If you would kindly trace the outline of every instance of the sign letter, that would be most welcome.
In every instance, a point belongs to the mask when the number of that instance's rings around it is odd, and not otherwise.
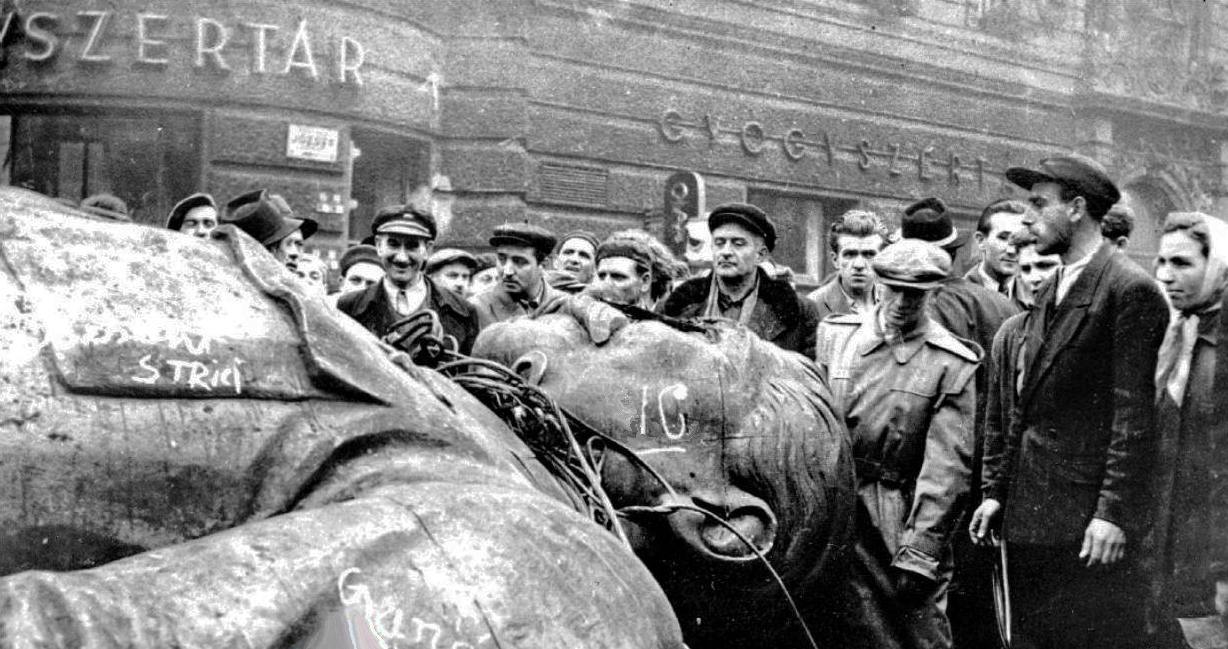
[[[348,37],[341,37],[339,45],[338,66],[339,64],[338,79],[340,83],[344,84],[348,82],[352,75],[352,81],[355,86],[363,86],[363,81],[359,71],[365,60],[365,50],[361,43]]]
[[[49,13],[39,12],[30,14],[25,21],[24,29],[27,39],[33,43],[41,44],[43,47],[40,52],[32,48],[25,51],[24,55],[27,60],[34,62],[42,62],[51,59],[56,53],[60,40],[51,32],[37,25],[38,22],[43,21],[54,23],[58,21],[58,15]]]
[[[263,74],[266,72],[267,36],[270,32],[274,32],[278,30],[277,25],[261,24],[248,24],[247,26],[253,30],[255,52],[253,54],[254,59],[252,72],[256,74]]]
[[[102,63],[111,61],[110,55],[102,54],[95,51],[99,44],[111,15],[111,11],[80,11],[77,15],[81,18],[93,18],[94,21],[85,45],[79,57],[81,61]]]
[[[229,71],[229,67],[222,56],[222,51],[228,40],[228,34],[224,24],[208,18],[196,18],[195,60],[194,65],[198,68],[206,68],[206,59],[211,60],[211,64],[216,70]]]
[[[148,48],[165,48],[166,41],[149,39],[149,21],[166,21],[169,16],[153,14],[137,14],[137,37],[138,45],[137,62],[153,65],[167,65],[169,61],[165,55],[165,50],[162,50],[163,56],[155,57],[150,54]]]
[[[283,75],[289,74],[292,69],[302,69],[313,79],[318,79],[318,71],[316,67],[309,39],[305,20],[300,20],[291,48],[282,72]]]

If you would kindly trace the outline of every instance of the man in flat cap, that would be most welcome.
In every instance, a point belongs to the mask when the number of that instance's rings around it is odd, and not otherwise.
[[[858,480],[858,499],[849,572],[843,586],[849,589],[848,637],[843,639],[842,647],[935,649],[953,646],[945,610],[947,587],[952,574],[952,536],[957,530],[969,486],[975,404],[974,376],[981,355],[928,316],[927,298],[950,274],[951,258],[935,245],[911,238],[884,247],[872,263],[883,290],[881,300],[869,315],[831,315],[820,324],[816,361],[827,370],[834,402],[851,432]]]
[[[304,242],[317,231],[317,223],[312,219],[294,217],[292,210],[282,196],[258,189],[231,201],[232,210],[226,222],[245,232],[263,246],[292,273],[296,272],[298,259],[303,254]]]
[[[219,224],[217,206],[212,196],[204,193],[195,193],[181,200],[169,212],[166,228],[200,238],[208,238],[210,234]]]
[[[1147,274],[1102,237],[1099,221],[1121,195],[1100,164],[1077,154],[1044,159],[1036,169],[1008,168],[1006,178],[1028,191],[1034,209],[1023,222],[1037,238],[1037,252],[1062,255],[1063,268],[1043,286],[1022,326],[1018,366],[1020,391],[1005,440],[987,440],[987,448],[1004,450],[987,454],[984,469],[985,495],[969,527],[974,540],[988,541],[990,529],[1000,524],[1008,543],[1015,641],[1025,647],[1138,647],[1143,633],[1143,582],[1136,567],[1141,543],[1150,521],[1145,490],[1156,448],[1154,379],[1157,355],[1168,319],[1168,309],[1160,290]]]
[[[408,204],[385,207],[378,212],[372,224],[376,250],[383,263],[385,274],[382,281],[363,290],[344,294],[338,301],[338,309],[352,317],[378,337],[393,342],[400,338],[393,325],[410,317],[425,313],[437,321],[440,335],[455,339],[457,350],[468,355],[479,330],[478,317],[474,308],[461,296],[437,285],[422,272],[438,235],[434,216]]]
[[[438,286],[446,288],[463,297],[468,297],[471,278],[478,265],[478,261],[472,254],[456,248],[445,248],[436,251],[428,258],[425,269],[426,274]]]
[[[554,235],[544,228],[526,223],[510,223],[496,227],[488,241],[495,250],[500,281],[495,288],[475,297],[473,302],[477,309],[482,327],[523,315],[532,315],[547,305],[562,298],[566,294],[552,287],[545,281],[546,263],[556,244]]]
[[[600,240],[593,233],[583,230],[573,230],[560,237],[555,257],[554,270],[547,273],[547,281],[555,288],[571,293],[579,292],[592,281],[595,270],[595,253]]]
[[[734,320],[746,326],[761,338],[785,349],[813,357],[818,320],[816,307],[811,301],[798,295],[787,282],[773,279],[759,267],[775,246],[776,236],[774,225],[761,209],[750,204],[732,203],[716,207],[707,218],[712,237],[713,273],[691,279],[678,286],[658,309],[664,315],[681,318],[724,318]]]

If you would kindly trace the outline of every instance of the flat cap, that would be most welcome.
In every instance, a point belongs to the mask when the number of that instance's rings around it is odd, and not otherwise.
[[[602,243],[597,249],[595,255],[595,261],[599,262],[603,259],[615,257],[622,257],[630,259],[645,268],[652,268],[653,254],[647,245],[635,240],[624,238],[612,238]]]
[[[905,208],[901,222],[901,237],[905,239],[917,239],[931,243],[943,249],[952,250],[960,248],[967,241],[967,233],[960,233],[954,226],[944,202],[935,196],[919,200]]]
[[[430,214],[422,211],[410,204],[387,206],[378,211],[372,223],[372,234],[396,234],[404,236],[417,237],[433,240],[437,237],[437,227],[434,217]]]
[[[89,196],[82,201],[79,207],[82,211],[98,216],[120,221],[130,221],[129,209],[125,201],[115,195],[107,193],[100,193]]]
[[[762,237],[768,250],[773,251],[776,241],[776,231],[774,225],[763,210],[754,205],[742,203],[727,203],[715,207],[708,216],[708,230],[713,231],[722,225],[733,223],[740,225],[753,233]]]
[[[1007,169],[1004,174],[1010,182],[1024,189],[1031,189],[1035,184],[1043,182],[1053,182],[1073,189],[1090,201],[1095,201],[1104,205],[1104,209],[1098,212],[1102,215],[1110,206],[1121,199],[1120,191],[1110,178],[1106,169],[1094,159],[1075,153],[1042,159],[1037,168],[1013,167]]]
[[[262,245],[268,247],[284,239],[296,230],[300,230],[304,240],[310,237],[318,230],[318,225],[314,220],[306,218],[295,218],[289,205],[282,196],[261,191],[256,201],[242,203],[230,213],[228,223],[232,224],[245,232]],[[248,193],[240,198],[253,195]],[[233,199],[228,207],[234,204]]]
[[[425,267],[425,272],[429,274],[434,272],[440,268],[453,263],[462,263],[469,267],[471,272],[475,272],[478,266],[478,262],[474,255],[462,250],[454,248],[444,248],[436,251],[428,257]]]
[[[936,245],[916,238],[906,238],[898,242],[888,245],[873,258],[872,266],[880,281],[884,284],[897,287],[926,290],[934,288],[950,275],[951,267],[950,255]]]
[[[360,244],[351,247],[344,251],[339,261],[339,266],[341,275],[345,275],[349,268],[359,263],[370,263],[378,266],[382,266],[382,260],[374,246],[364,244]]]
[[[204,193],[195,193],[181,200],[173,206],[169,214],[166,226],[169,230],[179,231],[187,214],[191,209],[199,207],[208,207],[212,208],[216,211],[217,207],[216,203],[211,195]]]
[[[508,223],[496,227],[489,241],[490,245],[496,247],[506,245],[532,247],[538,254],[538,259],[544,259],[554,251],[556,243],[556,238],[550,231],[540,226],[524,223]]]
[[[595,234],[586,230],[572,230],[558,238],[558,243],[560,247],[568,241],[572,239],[579,239],[590,243],[594,250],[599,246],[600,241]]]

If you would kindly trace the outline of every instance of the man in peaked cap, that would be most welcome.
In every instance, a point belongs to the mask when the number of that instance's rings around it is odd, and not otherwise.
[[[1143,640],[1145,594],[1138,563],[1142,542],[1151,521],[1147,495],[1156,447],[1154,379],[1158,353],[1170,312],[1156,283],[1101,235],[1100,221],[1121,194],[1099,162],[1077,154],[1048,157],[1035,168],[1012,167],[1006,171],[1007,179],[1027,191],[1033,210],[1023,223],[1036,236],[1038,253],[1060,255],[1064,266],[1042,288],[1021,326],[1015,417],[1001,443],[989,440],[986,448],[1002,447],[1005,453],[987,453],[984,469],[985,497],[971,518],[970,535],[982,543],[999,524],[1009,545],[1015,642],[1042,649],[1062,647],[1136,647]]]
[[[831,315],[820,324],[816,362],[827,370],[837,412],[842,412],[851,434],[858,481],[858,497],[849,574],[841,583],[847,590],[847,635],[842,646],[862,648],[940,648],[953,646],[945,609],[948,585],[952,575],[952,537],[957,529],[969,483],[973,447],[972,426],[975,409],[975,374],[981,355],[928,316],[926,300],[951,273],[951,257],[936,246],[916,239],[906,239],[883,249],[871,262],[882,289],[881,300],[868,315]]]
[[[459,295],[438,285],[423,272],[437,236],[436,222],[432,215],[407,204],[385,207],[378,212],[372,224],[375,246],[385,271],[383,280],[360,291],[349,292],[338,299],[338,309],[352,317],[375,335],[394,343],[401,339],[401,333],[394,328],[394,324],[421,313],[438,323],[436,334],[455,339],[458,351],[468,355],[479,330],[478,316],[474,308]],[[403,346],[412,346],[413,340],[405,340]]]
[[[943,280],[929,298],[929,316],[954,335],[982,353],[992,347],[994,336],[1005,320],[1021,309],[999,292],[985,288],[963,276],[953,274]],[[983,620],[992,619],[992,611],[986,608],[991,599],[988,589],[992,564],[973,548],[965,536],[955,539],[955,575],[951,590],[949,617],[957,643],[977,645],[986,643],[984,635],[996,631],[984,625]],[[959,231],[954,225],[943,201],[930,196],[905,208],[901,223],[901,237],[929,242],[942,249],[953,264],[958,251],[968,240],[968,233]],[[974,422],[973,476],[971,482],[971,497],[979,500],[980,488],[979,472],[983,446],[985,396],[989,378],[987,365],[981,365],[975,376],[977,413]]]
[[[773,279],[759,267],[776,245],[776,233],[773,223],[759,207],[741,203],[731,203],[716,207],[707,218],[712,237],[713,273],[680,284],[658,309],[664,315],[682,318],[724,318],[738,321],[762,338],[785,349],[813,357],[818,316],[814,303],[798,295],[787,282]]]
[[[210,233],[219,225],[217,205],[211,195],[203,193],[195,193],[181,200],[169,212],[166,228],[200,238],[208,238]]]

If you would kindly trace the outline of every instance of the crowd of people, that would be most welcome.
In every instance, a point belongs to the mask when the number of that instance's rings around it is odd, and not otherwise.
[[[493,228],[487,254],[434,246],[439,234],[432,214],[408,204],[378,212],[368,240],[343,252],[335,306],[386,341],[400,321],[429,311],[437,331],[464,354],[490,323],[556,311],[581,298],[679,318],[718,318],[740,323],[765,340],[817,362],[852,436],[859,497],[847,568],[849,647],[987,647],[1009,626],[1014,647],[1185,647],[1180,619],[1225,615],[1228,599],[1228,433],[1217,395],[1228,388],[1228,361],[1220,355],[1221,307],[1228,282],[1228,224],[1204,213],[1167,214],[1153,267],[1146,270],[1124,254],[1134,219],[1103,166],[1073,153],[1005,172],[1026,197],[987,204],[971,233],[958,230],[942,200],[931,196],[905,208],[892,232],[884,215],[855,209],[834,220],[826,237],[834,272],[825,284],[803,297],[770,259],[778,236],[771,216],[752,204],[719,205],[707,215],[712,263],[695,273],[647,231],[630,229],[602,238],[584,230],[557,235],[538,225],[517,222]],[[326,292],[328,269],[302,245],[317,229],[276,195],[256,190],[220,205],[204,193],[187,197],[172,209],[166,227],[203,238],[220,223],[231,223],[251,236],[320,295]],[[580,309],[590,332],[617,329],[625,311]],[[971,241],[978,261],[964,273],[954,272],[957,253]],[[992,578],[1002,564],[1010,580]]]

